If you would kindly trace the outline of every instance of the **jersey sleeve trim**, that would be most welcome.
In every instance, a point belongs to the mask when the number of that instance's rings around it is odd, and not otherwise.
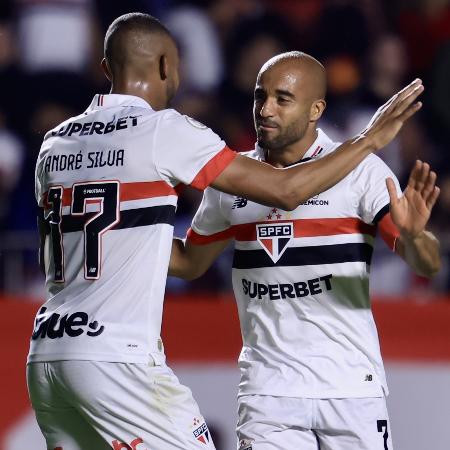
[[[213,182],[222,172],[234,159],[238,154],[229,148],[230,147],[225,146],[224,148],[205,164],[205,165],[197,174],[191,183],[191,186],[199,190],[203,190]]]
[[[387,204],[378,211],[373,220],[373,224],[377,224],[389,213],[390,209],[390,206],[391,205]]]
[[[396,241],[400,235],[400,233],[398,229],[392,220],[390,213],[388,213],[379,221],[378,226],[381,236],[385,242],[392,251],[395,251]]]
[[[196,245],[206,245],[211,243],[225,240],[232,239],[234,236],[233,227],[220,232],[209,235],[202,235],[197,233],[191,228],[189,228],[186,236],[188,240],[192,243]]]

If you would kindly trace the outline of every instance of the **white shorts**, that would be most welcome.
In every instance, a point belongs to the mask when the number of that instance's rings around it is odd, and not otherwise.
[[[390,427],[385,398],[317,399],[294,398],[253,395],[245,395],[238,398],[239,413],[237,432],[239,450],[393,450]]]
[[[167,365],[155,366],[143,364],[116,363],[88,361],[55,361],[51,362],[30,363],[27,367],[27,380],[30,398],[38,423],[45,438],[49,450],[160,450],[194,450],[215,448],[207,427],[190,390],[181,384]]]

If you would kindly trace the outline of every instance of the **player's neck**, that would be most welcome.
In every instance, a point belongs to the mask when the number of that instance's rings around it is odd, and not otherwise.
[[[277,168],[284,168],[300,162],[308,150],[317,138],[318,133],[315,127],[306,132],[304,136],[298,141],[281,149],[265,149],[265,158],[268,163]]]
[[[157,111],[167,108],[167,102],[159,93],[160,89],[156,88],[154,84],[150,81],[142,80],[127,79],[125,80],[115,80],[111,85],[110,93],[114,94],[131,95],[139,97],[147,101],[154,110]]]

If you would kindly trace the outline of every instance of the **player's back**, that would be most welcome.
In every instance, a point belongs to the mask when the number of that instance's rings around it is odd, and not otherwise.
[[[29,356],[30,361],[69,359],[88,359],[131,362],[147,362],[149,352],[156,358],[164,358],[159,336],[164,292],[177,198],[174,188],[179,180],[170,178],[170,170],[164,170],[163,148],[156,148],[155,142],[170,141],[171,136],[161,136],[174,126],[166,122],[187,122],[173,110],[154,112],[144,100],[135,97],[119,95],[98,95],[84,114],[68,120],[46,135],[38,160],[36,172],[36,194],[46,220],[45,258],[47,301],[38,313]],[[183,164],[182,159],[172,164]]]

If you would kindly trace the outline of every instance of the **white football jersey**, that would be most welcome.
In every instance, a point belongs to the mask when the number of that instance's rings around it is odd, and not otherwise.
[[[66,121],[46,135],[39,154],[36,170],[36,195],[39,205],[43,209],[46,226],[45,258],[47,300],[37,314],[28,358],[29,362],[74,359],[138,363],[148,362],[150,354],[157,362],[165,360],[160,335],[163,300],[172,240],[177,197],[176,186],[182,183],[204,190],[236,156],[215,133],[198,122],[170,109],[155,112],[145,100],[131,95],[96,95],[88,109],[82,114]]]
[[[239,395],[249,394],[317,398],[369,397],[388,394],[376,328],[369,300],[369,273],[374,240],[379,220],[389,211],[389,198],[385,183],[386,177],[393,177],[400,192],[394,173],[376,156],[371,154],[354,170],[334,187],[310,199],[293,211],[285,211],[260,205],[243,198],[225,194],[211,188],[207,188],[187,236],[196,245],[226,238],[235,238],[235,246],[232,275],[244,346],[239,359],[241,375]],[[325,156],[338,147],[319,129],[318,137],[299,163]],[[258,160],[264,160],[264,151],[259,147],[245,155]]]

